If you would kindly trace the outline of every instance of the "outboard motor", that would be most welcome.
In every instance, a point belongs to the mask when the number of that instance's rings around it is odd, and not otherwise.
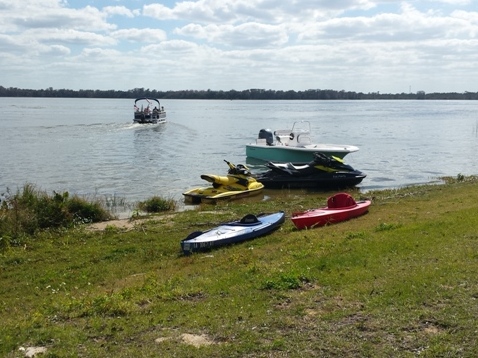
[[[265,139],[267,144],[267,145],[272,146],[274,143],[274,139],[272,131],[269,129],[261,129],[259,132],[258,139]]]

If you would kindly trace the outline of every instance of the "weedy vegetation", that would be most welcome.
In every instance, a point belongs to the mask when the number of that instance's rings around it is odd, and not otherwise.
[[[44,191],[37,189],[33,184],[25,184],[22,189],[13,194],[9,191],[4,195],[0,203],[0,236],[5,247],[9,244],[18,245],[23,243],[23,239],[27,239],[33,236],[38,232],[43,230],[58,229],[64,229],[83,224],[108,220],[112,218],[111,214],[102,206],[100,202],[92,202],[77,196],[70,196],[68,192],[60,193],[55,192],[51,195]]]
[[[146,200],[139,202],[137,206],[137,210],[143,211],[147,213],[158,213],[168,211],[172,211],[177,208],[177,204],[175,200],[170,198],[168,199],[158,196],[154,196]]]
[[[244,243],[186,256],[182,255],[179,242],[193,231],[209,229],[223,222],[240,218],[245,214],[283,210],[287,213],[324,205],[330,193],[286,191],[272,200],[228,202],[212,206],[200,205],[194,210],[179,212],[165,211],[136,221],[130,230],[107,225],[106,230],[94,231],[86,223],[42,227],[38,218],[30,229],[24,216],[33,217],[33,209],[26,210],[19,204],[1,207],[1,241],[9,240],[0,253],[0,356],[21,357],[26,347],[44,347],[46,357],[86,356],[91,357],[442,357],[473,357],[478,355],[478,342],[476,338],[478,249],[478,181],[476,177],[444,178],[444,184],[407,187],[366,193],[374,201],[367,215],[339,224],[298,232],[289,219],[273,234]],[[62,207],[67,212],[69,198],[54,194],[48,213],[57,213],[50,208]],[[63,218],[51,214],[53,223],[64,223]],[[349,191],[357,199],[364,195],[357,191]],[[13,240],[15,232],[21,239]]]

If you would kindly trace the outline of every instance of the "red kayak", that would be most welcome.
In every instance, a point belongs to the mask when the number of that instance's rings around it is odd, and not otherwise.
[[[328,198],[327,207],[309,210],[302,212],[297,212],[292,214],[291,219],[297,228],[297,229],[312,228],[338,222],[344,221],[364,214],[368,211],[368,207],[371,205],[371,201],[367,200],[356,202],[353,197],[346,193],[338,193]]]

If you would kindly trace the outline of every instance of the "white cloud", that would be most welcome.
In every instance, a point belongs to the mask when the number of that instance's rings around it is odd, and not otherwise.
[[[11,6],[3,11],[1,17],[4,22],[2,28],[2,32],[15,32],[22,31],[26,29],[47,28],[72,28],[78,30],[101,31],[114,29],[117,26],[106,22],[106,14],[96,8],[89,6],[79,9],[72,9],[59,6],[44,6],[43,1],[31,2],[15,2],[15,6]],[[53,5],[53,0],[47,3]]]
[[[476,67],[478,48],[478,12],[473,2],[466,0],[421,1],[367,0],[293,0],[286,2],[266,0],[202,0],[153,2],[142,6],[135,0],[122,0],[100,7],[93,2],[50,0],[32,0],[12,1],[0,0],[0,65],[4,71],[0,85],[19,87],[43,87],[43,83],[64,88],[115,88],[154,87],[160,79],[162,89],[203,89],[213,83],[217,89],[267,88],[280,89],[337,88],[347,90],[393,92],[408,86],[412,80],[425,91],[478,91],[478,71]],[[138,65],[156,69],[152,74],[138,73]],[[461,76],[462,81],[453,81],[453,85],[462,88],[449,88],[453,76]],[[20,70],[21,76],[12,75]]]
[[[142,15],[147,16],[155,18],[159,20],[163,20],[178,19],[176,15],[173,10],[161,4],[152,4],[148,5],[145,5],[143,8]]]
[[[69,48],[65,46],[59,45],[48,46],[44,51],[44,53],[53,56],[65,56],[70,54],[71,52]]]
[[[133,28],[129,29],[125,29],[114,31],[110,34],[113,38],[125,40],[134,42],[143,43],[151,43],[163,41],[167,39],[167,35],[165,31],[158,29],[144,28],[142,29]]]
[[[120,16],[124,16],[130,18],[132,18],[138,14],[137,11],[128,9],[124,6],[107,6],[102,9],[102,13],[103,12],[109,16],[120,15]]]
[[[116,40],[108,36],[92,32],[88,32],[71,29],[64,30],[62,29],[38,29],[34,30],[29,30],[23,33],[24,38],[37,42],[55,44],[60,43],[66,45],[70,44],[71,45],[98,46],[110,46],[115,44]]]
[[[472,1],[474,0],[433,0],[439,2],[446,4],[458,6],[462,6],[472,4]],[[428,1],[433,1],[431,0],[430,0]]]
[[[256,23],[244,23],[237,26],[229,25],[214,25],[212,24],[204,26],[196,24],[190,24],[182,28],[175,30],[175,34],[206,40],[217,45],[221,45],[245,47],[267,47],[276,46],[284,44],[288,41],[288,37],[287,33],[283,27],[279,26]]]

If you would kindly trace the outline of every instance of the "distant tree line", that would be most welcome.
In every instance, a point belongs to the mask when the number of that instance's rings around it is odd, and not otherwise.
[[[366,93],[340,90],[341,91],[334,90],[310,89],[304,91],[282,90],[249,89],[240,91],[232,90],[227,91],[219,90],[193,90],[161,91],[141,88],[137,88],[125,91],[119,90],[89,90],[53,89],[52,87],[37,90],[31,89],[23,89],[11,87],[7,88],[0,86],[0,97],[47,97],[70,98],[137,98],[144,97],[166,99],[209,99],[232,100],[353,100],[390,99],[447,100],[478,100],[478,92],[470,92],[458,93],[454,92],[446,93],[426,93],[422,90],[415,93],[400,93],[396,94],[373,92]]]

